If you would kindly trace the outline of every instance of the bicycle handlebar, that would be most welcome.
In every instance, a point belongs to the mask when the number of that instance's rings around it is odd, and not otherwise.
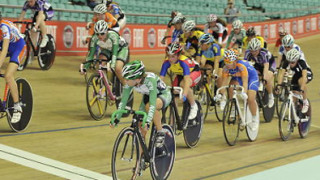
[[[101,59],[91,59],[93,60],[88,60],[88,61],[81,63],[84,64],[93,63],[97,63],[97,61],[100,65],[102,62],[109,62],[112,60],[110,59],[111,60]]]
[[[242,94],[244,91],[244,87],[239,85],[229,85],[227,86],[223,86],[218,89],[217,90],[216,94],[219,94],[222,89],[231,88],[236,89],[240,89]]]
[[[119,113],[128,113],[129,111],[129,114],[139,115],[143,115],[143,119],[142,126],[144,128],[146,123],[147,117],[147,113],[143,111],[126,110],[119,110],[115,111],[113,114],[112,112],[111,121],[110,120],[111,124],[117,123],[116,124],[116,125],[118,124],[119,120],[114,118],[116,117],[115,116]],[[117,120],[118,122],[114,122]]]
[[[31,24],[35,24],[33,22],[25,21],[15,21],[12,23],[21,24],[28,24],[26,25]]]

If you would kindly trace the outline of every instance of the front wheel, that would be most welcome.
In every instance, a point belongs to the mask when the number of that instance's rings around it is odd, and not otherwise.
[[[22,112],[20,121],[17,123],[11,123],[11,118],[13,114],[13,109],[14,103],[10,91],[8,92],[7,99],[6,110],[7,108],[7,118],[9,125],[13,131],[17,132],[25,130],[28,126],[31,120],[33,109],[33,95],[31,87],[27,80],[20,78],[19,77],[16,81],[18,89],[19,97],[20,104],[22,108]]]
[[[55,58],[56,48],[54,39],[52,35],[48,34],[47,33],[48,38],[48,42],[46,46],[44,47],[39,49],[38,60],[39,65],[42,70],[46,70],[50,69],[54,62]]]
[[[238,112],[235,99],[230,99],[232,100],[227,100],[223,115],[223,128],[224,136],[226,141],[230,146],[234,146],[236,143],[239,135],[240,125],[240,119],[239,112]]]
[[[139,163],[139,146],[138,139],[134,131],[131,127],[127,127],[122,130],[119,134],[115,142],[113,149],[111,162],[111,166],[112,176],[114,180],[127,179],[136,179],[138,174],[140,170]]]
[[[256,114],[256,118],[257,118],[255,123],[257,123],[257,125],[253,125],[253,123],[252,123],[254,119],[253,118],[251,112],[249,108],[249,106],[247,106],[246,109],[246,133],[249,140],[250,142],[255,141],[258,135],[259,129],[260,120],[259,119],[259,108],[257,108]]]
[[[300,112],[301,114],[299,116],[300,120],[298,124],[299,133],[301,138],[305,138],[308,134],[310,128],[311,122],[311,104],[309,100],[308,99],[309,103],[309,108],[307,112],[308,113],[303,114]]]
[[[86,101],[88,110],[92,118],[96,120],[102,120],[106,112],[107,106],[107,91],[103,80],[100,76],[99,74],[95,73],[90,76],[87,83],[86,94]]]
[[[166,124],[162,126],[166,133],[164,143],[162,147],[158,148],[154,145],[155,141],[154,140],[151,146],[151,158],[154,160],[150,162],[150,171],[153,178],[153,179],[157,179],[166,180],[170,176],[173,166],[175,159],[176,149],[175,138],[174,133],[170,126]]]
[[[283,141],[287,141],[291,135],[291,134],[293,131],[294,125],[293,121],[294,121],[292,114],[292,113],[290,115],[290,111],[292,112],[292,109],[290,110],[290,100],[286,100],[286,101],[282,103],[282,106],[280,111],[279,126],[279,130],[280,136]]]

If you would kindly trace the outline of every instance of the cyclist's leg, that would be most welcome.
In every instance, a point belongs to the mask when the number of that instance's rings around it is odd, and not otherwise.
[[[259,82],[258,78],[252,78],[254,79],[249,79],[248,84],[248,93],[247,91],[248,97],[248,102],[249,108],[251,112],[253,119],[256,120],[256,114],[258,106],[257,107],[256,98],[256,94],[258,90],[259,86]]]
[[[125,84],[125,81],[123,77],[122,76],[122,69],[125,64],[129,61],[128,56],[129,50],[127,46],[125,48],[124,46],[118,54],[117,60],[116,62],[115,73],[118,78],[123,85]]]
[[[120,19],[118,19],[118,23],[120,27],[120,29],[123,29],[126,25],[126,17],[124,14],[124,17]]]

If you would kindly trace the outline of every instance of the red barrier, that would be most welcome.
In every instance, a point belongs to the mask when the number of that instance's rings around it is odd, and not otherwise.
[[[264,37],[269,43],[273,43],[278,37],[278,27],[284,27],[288,33],[292,34],[295,38],[299,38],[320,33],[320,14],[315,15],[312,15],[294,18],[280,20],[251,23],[244,23],[245,29],[249,26],[254,26],[258,34]],[[86,23],[74,22],[52,21],[47,22],[48,28],[48,33],[52,34],[55,37],[57,46],[57,55],[71,56],[74,55],[85,55],[87,52],[87,45],[82,44],[82,39],[88,35],[88,32],[85,28]],[[130,54],[158,54],[164,52],[164,47],[160,42],[166,30],[166,25],[144,25],[140,24],[138,25],[128,24],[120,33],[130,45]],[[228,28],[230,31],[231,27],[229,24]],[[203,28],[203,25],[199,26]]]

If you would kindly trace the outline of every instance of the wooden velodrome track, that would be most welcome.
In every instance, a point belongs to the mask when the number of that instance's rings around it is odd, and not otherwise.
[[[112,129],[108,126],[110,114],[115,110],[114,106],[109,108],[106,118],[101,121],[96,121],[91,118],[86,107],[84,78],[79,75],[78,68],[84,57],[57,57],[54,66],[48,71],[41,71],[36,61],[28,68],[22,72],[18,72],[17,75],[28,79],[32,86],[34,98],[34,110],[31,123],[27,130],[21,133],[12,133],[5,118],[0,121],[0,143],[15,148],[96,172],[111,176],[111,154],[114,142],[119,131],[128,124],[121,124],[116,128]],[[186,148],[182,135],[177,137],[177,152],[176,159],[170,179],[178,180],[193,179],[233,179],[314,156],[320,154],[320,123],[318,119],[320,115],[320,103],[319,86],[320,80],[319,47],[320,34],[295,41],[301,46],[314,73],[314,79],[309,85],[309,96],[312,106],[312,124],[311,131],[306,139],[301,139],[296,130],[289,141],[284,142],[280,139],[278,131],[278,122],[275,117],[271,123],[261,123],[258,140],[254,142],[248,142],[245,132],[240,132],[239,142],[233,147],[228,146],[223,138],[222,124],[218,122],[213,114],[209,115],[198,146],[192,149]],[[0,160],[0,167],[1,179],[31,179],[61,179],[63,178],[50,174],[4,160]],[[159,72],[161,63],[164,55],[137,55],[130,58],[144,60],[148,71]],[[148,169],[140,179],[151,179]],[[139,105],[141,95],[136,95],[135,108]],[[5,86],[2,78],[1,89]],[[129,122],[128,117],[121,122]]]

